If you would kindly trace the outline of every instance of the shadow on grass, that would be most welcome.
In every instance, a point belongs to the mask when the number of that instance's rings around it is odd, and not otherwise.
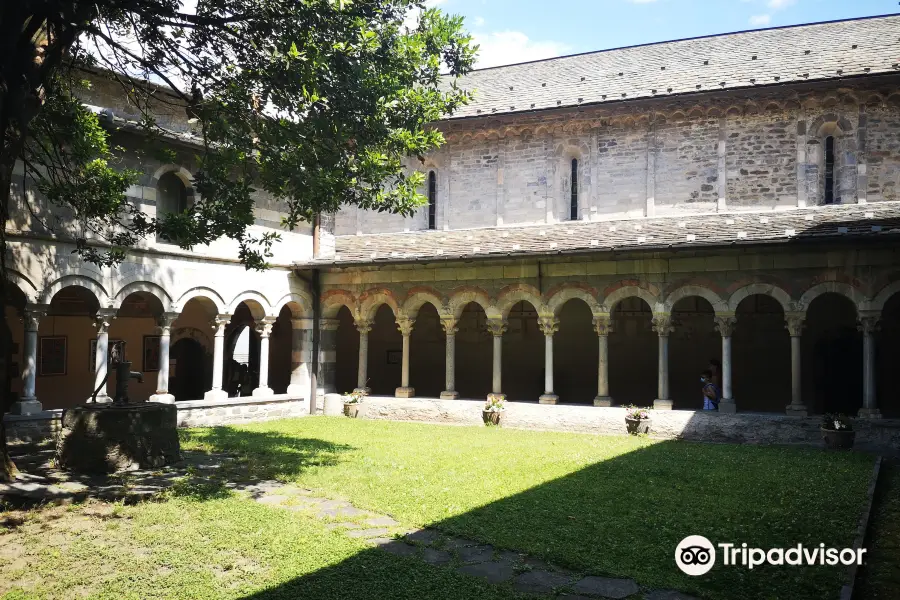
[[[443,533],[543,558],[577,574],[634,578],[646,593],[650,589],[675,589],[705,598],[730,599],[785,598],[817,600],[837,596],[846,574],[842,566],[762,566],[752,570],[720,564],[704,577],[686,577],[673,561],[676,545],[688,535],[703,535],[715,544],[728,542],[762,548],[806,546],[850,547],[862,508],[871,459],[864,455],[837,455],[814,449],[739,446],[664,441],[591,465],[571,474],[430,525]],[[384,595],[366,594],[369,573],[358,565],[377,559],[379,551],[372,550],[323,570],[251,596],[260,600],[302,596],[311,592],[337,598],[405,597],[405,587]],[[418,598],[445,598],[449,595],[425,595]],[[322,582],[343,586],[332,591]]]

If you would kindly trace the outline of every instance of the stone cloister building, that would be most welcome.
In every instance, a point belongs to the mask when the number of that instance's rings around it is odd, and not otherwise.
[[[900,17],[883,17],[732,34],[627,48],[475,71],[461,83],[476,92],[472,104],[437,124],[447,145],[409,167],[425,170],[428,204],[411,217],[346,209],[324,220],[318,254],[314,256],[311,227],[284,233],[268,272],[247,272],[235,261],[236,250],[225,243],[185,252],[163,240],[149,240],[116,269],[93,268],[74,260],[64,233],[48,231],[24,209],[11,224],[11,262],[17,293],[5,313],[16,351],[4,363],[9,388],[20,396],[14,411],[26,414],[83,402],[101,379],[109,340],[125,340],[128,358],[147,373],[143,387],[133,383],[134,395],[166,401],[221,403],[238,393],[260,402],[302,399],[364,387],[381,396],[480,400],[493,391],[516,401],[604,406],[627,404],[694,410],[702,406],[699,377],[712,358],[722,362],[723,412],[762,412],[801,415],[839,410],[865,417],[900,417],[900,384],[891,371],[900,353],[900,200]],[[191,132],[183,116],[160,109],[180,163],[156,164],[137,153],[142,144],[112,83],[99,84],[85,100],[107,119],[146,177],[128,193],[148,212],[173,210],[191,200]],[[234,386],[242,367],[231,360],[238,337],[250,330],[249,385]],[[255,230],[278,227],[278,203],[259,197]]]

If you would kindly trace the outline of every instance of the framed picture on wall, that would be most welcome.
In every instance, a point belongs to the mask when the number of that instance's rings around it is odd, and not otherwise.
[[[402,350],[387,350],[387,365],[394,365],[401,364],[402,360]]]
[[[41,376],[53,376],[66,375],[67,355],[67,336],[41,336],[39,343],[39,365],[38,374]]]
[[[143,359],[142,372],[155,372],[160,370],[160,336],[152,335],[145,335],[143,338]]]
[[[90,340],[88,361],[89,359],[89,373],[96,373],[96,358],[97,340],[95,339]],[[125,355],[125,341],[118,339],[109,339],[108,344],[108,350],[115,344],[122,344],[123,356]]]

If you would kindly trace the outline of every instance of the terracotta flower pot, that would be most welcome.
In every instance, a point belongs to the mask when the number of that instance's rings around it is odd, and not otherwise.
[[[356,418],[358,415],[360,403],[344,403],[344,412],[345,416],[352,418]]]
[[[626,428],[629,433],[634,435],[641,434],[648,434],[650,431],[650,419],[635,419],[626,417]]]
[[[821,428],[825,447],[829,449],[851,449],[854,444],[856,431],[850,430],[834,430]]]
[[[485,424],[499,425],[501,418],[501,412],[491,411],[482,411],[483,420]]]

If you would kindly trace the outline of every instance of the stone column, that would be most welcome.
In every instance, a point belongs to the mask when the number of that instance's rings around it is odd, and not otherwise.
[[[310,399],[310,414],[316,414],[320,406],[324,411],[324,400],[325,394],[337,393],[336,382],[336,363],[337,331],[341,320],[335,319],[321,318],[319,322],[319,343],[317,385],[316,396]],[[312,325],[310,319],[310,357],[312,354]]]
[[[875,385],[875,351],[874,334],[877,330],[880,314],[872,312],[867,312],[860,315],[858,328],[863,334],[863,406],[857,415],[862,418],[880,418],[881,414],[877,404]]]
[[[715,325],[722,337],[722,397],[720,401],[719,408],[720,413],[736,413],[736,404],[733,397],[732,382],[732,336],[736,322],[736,318],[734,314],[717,314],[715,317]]]
[[[95,355],[95,379],[91,395],[97,390],[96,403],[107,403],[112,402],[112,398],[108,396],[108,352],[109,340],[108,329],[117,312],[113,309],[100,309],[94,318],[94,325],[97,330],[97,341]]]
[[[159,364],[156,393],[150,396],[149,401],[153,402],[168,403],[170,404],[175,402],[175,397],[169,393],[169,365],[171,328],[175,321],[178,317],[180,313],[164,313],[159,317],[157,330],[160,335]]]
[[[368,335],[372,328],[372,321],[360,318],[355,321],[355,325],[359,333],[359,350],[358,375],[357,388],[353,391],[363,392],[367,394],[371,391],[367,384],[368,380],[367,373],[368,343]]]
[[[553,372],[554,365],[553,354],[553,336],[558,331],[559,325],[558,319],[551,317],[541,317],[538,321],[539,328],[545,336],[545,391],[539,398],[539,404],[557,404],[559,399],[554,393]]]
[[[613,401],[609,393],[608,366],[608,336],[613,330],[610,314],[595,315],[593,321],[594,329],[598,335],[599,345],[598,372],[598,394],[594,401],[594,406],[601,407],[608,407],[612,406]]]
[[[791,339],[791,365],[792,379],[791,404],[786,407],[786,414],[790,416],[807,416],[808,412],[802,400],[801,383],[801,336],[805,321],[805,313],[788,313],[786,316],[786,328],[788,329]]]
[[[287,388],[287,395],[297,397],[308,397],[313,393],[310,387],[311,383],[310,363],[312,362],[312,342],[313,320],[309,318],[291,318],[291,367],[290,382]]]
[[[492,388],[492,394],[502,394],[502,336],[507,329],[507,322],[502,319],[488,319],[487,326],[488,331],[493,337],[493,365]]]
[[[675,329],[672,325],[672,318],[671,314],[665,313],[656,313],[652,319],[652,323],[653,331],[657,332],[658,336],[658,397],[654,402],[653,408],[657,410],[671,410],[673,406],[669,393],[669,378],[668,349],[669,335]]]
[[[455,336],[458,331],[458,321],[451,317],[441,318],[441,323],[444,329],[446,336],[446,344],[445,367],[446,373],[445,390],[441,392],[440,399],[457,399],[460,395],[455,389]]]
[[[22,376],[24,385],[22,398],[10,406],[10,413],[20,415],[27,415],[42,412],[42,406],[36,396],[36,382],[38,338],[38,331],[40,319],[48,312],[48,306],[42,306],[28,305],[23,314],[24,325],[24,347]]]
[[[402,358],[401,381],[401,386],[395,390],[395,397],[402,398],[412,398],[415,394],[415,390],[409,386],[409,368],[410,338],[413,328],[415,320],[407,318],[397,319],[397,325],[402,337]]]
[[[272,329],[275,319],[271,317],[266,317],[256,325],[256,331],[260,334],[259,376],[258,387],[252,391],[252,396],[269,396],[274,395],[274,391],[268,386],[269,348],[269,342]]]
[[[215,316],[210,324],[214,332],[214,355],[212,381],[212,389],[204,394],[204,400],[222,400],[227,398],[227,392],[222,388],[223,378],[224,356],[224,344],[225,328],[231,319],[231,315],[225,314]],[[185,376],[182,369],[182,376]]]

